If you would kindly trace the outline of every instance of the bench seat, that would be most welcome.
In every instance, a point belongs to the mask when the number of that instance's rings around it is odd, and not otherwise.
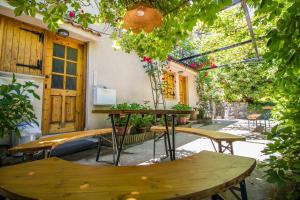
[[[200,136],[205,137],[212,139],[216,141],[226,141],[230,142],[239,141],[245,141],[245,137],[235,135],[221,132],[213,131],[197,128],[179,127],[175,127],[176,132],[181,132],[188,133]],[[151,129],[151,131],[157,132],[161,132],[166,131],[166,128],[162,126],[152,126]],[[169,127],[169,131],[170,130],[173,128]]]
[[[74,200],[79,199],[86,199],[84,200],[97,199],[105,200],[112,199],[128,200],[135,199],[174,199],[205,198],[228,189],[244,181],[247,176],[254,170],[256,163],[255,159],[244,157],[218,153],[207,151],[203,151],[192,156],[170,162],[149,165],[147,166],[123,166],[119,167],[109,166],[94,166],[82,165],[62,160],[56,157],[0,168],[0,196],[4,196],[11,199],[41,199],[48,200],[70,199]]]
[[[18,152],[27,153],[31,153],[36,151],[45,150],[51,150],[60,145],[68,142],[84,138],[96,136],[100,136],[106,134],[112,133],[112,128],[106,128],[102,129],[97,129],[93,130],[79,131],[67,133],[58,134],[56,135],[43,137],[37,140],[27,143],[19,145],[8,150],[11,153],[20,153]]]
[[[232,142],[239,141],[244,141],[246,140],[245,137],[240,136],[226,133],[208,130],[197,128],[179,127],[175,127],[175,131],[177,132],[181,132],[186,133],[197,135],[199,136],[208,138],[217,142],[218,146],[218,151],[221,153],[226,152],[224,151],[229,150],[232,155],[233,153],[233,149]],[[152,126],[150,130],[154,132],[164,132],[166,131],[166,127],[162,126]],[[224,142],[228,143],[226,144],[228,145],[223,145]],[[169,131],[170,130],[173,128],[169,127]],[[214,145],[215,151],[216,149]]]

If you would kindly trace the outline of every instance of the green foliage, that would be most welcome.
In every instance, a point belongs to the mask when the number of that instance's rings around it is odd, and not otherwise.
[[[76,23],[80,24],[84,27],[86,27],[90,24],[97,22],[99,20],[99,16],[97,14],[89,13],[84,11],[85,7],[92,5],[90,0],[81,1],[83,0],[41,0],[43,1],[35,0],[8,0],[8,2],[11,6],[15,7],[15,16],[19,16],[24,13],[24,14],[29,15],[34,17],[38,13],[43,16],[43,22],[49,25],[48,26],[49,30],[54,31],[59,28],[59,25],[63,23],[66,18],[75,22]]]
[[[189,105],[183,104],[178,103],[178,104],[175,105],[171,108],[178,111],[190,111],[192,109]]]
[[[113,110],[145,110],[150,109],[149,105],[145,103],[144,105],[139,104],[137,103],[133,103],[129,104],[125,102],[125,103],[115,105],[110,108]],[[123,115],[119,115],[115,117],[115,122],[117,127],[118,126],[122,127],[126,125],[127,117],[128,116]],[[129,124],[130,126],[136,124],[139,119],[142,116],[134,114],[130,117]]]
[[[153,123],[154,125],[154,119],[153,115],[147,115],[143,116],[139,115],[134,118],[133,123],[134,128],[138,129],[143,128],[149,128]]]
[[[0,138],[13,133],[19,134],[18,126],[22,123],[34,123],[38,124],[30,99],[30,95],[37,99],[40,99],[38,95],[37,95],[34,90],[39,87],[31,82],[25,82],[24,84],[16,83],[16,79],[14,74],[11,84],[4,84],[0,85]]]
[[[264,55],[269,65],[273,65],[277,67],[275,75],[276,78],[271,92],[270,92],[277,106],[275,116],[279,121],[279,125],[274,128],[269,136],[273,143],[267,145],[264,153],[268,155],[275,155],[268,160],[266,164],[269,168],[266,172],[268,176],[268,180],[280,184],[284,183],[292,185],[289,199],[299,199],[300,195],[300,142],[300,82],[300,34],[300,14],[300,1],[271,1],[266,4],[261,0],[260,10],[273,10],[280,14],[275,28],[268,33],[268,52]],[[274,18],[274,13],[268,13],[267,18]]]
[[[15,14],[18,16],[24,13],[27,15],[35,16],[36,13],[40,13],[43,17],[43,21],[48,24],[48,28],[53,31],[59,27],[59,24],[64,22],[64,18],[68,18],[73,21],[86,27],[90,24],[98,22],[110,24],[114,29],[112,35],[126,52],[136,51],[140,57],[146,55],[152,58],[161,60],[165,60],[167,56],[172,50],[177,41],[183,40],[188,37],[199,19],[205,23],[210,24],[217,18],[216,13],[232,2],[228,0],[217,1],[213,0],[189,1],[176,0],[170,1],[156,1],[144,0],[130,1],[120,0],[99,1],[99,12],[95,14],[84,11],[85,7],[92,6],[92,1],[88,0],[41,0],[43,1],[33,0],[29,1],[25,0],[8,0],[9,4],[15,8]],[[143,32],[139,34],[135,34],[130,31],[122,32],[122,36],[118,38],[119,33],[123,26],[123,17],[127,8],[140,3],[145,3],[161,11],[164,16],[163,21],[163,25],[152,32],[148,34]],[[69,16],[72,11],[72,17]]]

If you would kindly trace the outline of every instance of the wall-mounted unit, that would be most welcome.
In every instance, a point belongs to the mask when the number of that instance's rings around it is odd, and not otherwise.
[[[116,90],[114,89],[109,89],[101,87],[94,86],[94,100],[93,104],[96,105],[115,105],[116,103]]]

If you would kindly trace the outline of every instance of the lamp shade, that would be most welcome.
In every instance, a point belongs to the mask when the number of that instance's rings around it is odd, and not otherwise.
[[[154,29],[155,28],[161,26],[162,22],[162,15],[157,9],[153,8],[143,5],[139,5],[131,9],[126,12],[123,21],[124,19],[124,28],[128,30],[131,29],[134,33],[138,33],[142,31],[143,30],[148,33],[153,31]]]

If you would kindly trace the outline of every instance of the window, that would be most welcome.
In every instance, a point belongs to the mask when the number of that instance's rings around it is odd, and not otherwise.
[[[53,46],[52,70],[52,88],[57,89],[76,90],[77,68],[77,60],[78,56],[77,53],[77,49],[54,43]]]
[[[165,71],[163,74],[162,83],[162,90],[163,94],[166,99],[175,99],[175,75],[173,73]]]

